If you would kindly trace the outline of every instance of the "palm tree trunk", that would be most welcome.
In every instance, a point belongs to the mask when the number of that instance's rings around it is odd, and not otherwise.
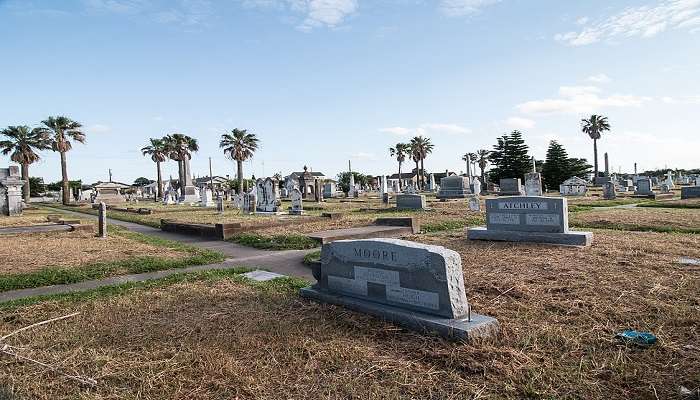
[[[593,139],[594,143],[594,183],[595,185],[595,180],[598,176],[598,163],[597,144],[597,139]]]
[[[184,175],[185,177],[184,166],[184,161],[180,160],[178,160],[178,170],[180,190],[181,196],[183,196],[184,198],[185,192],[185,180]]]
[[[416,177],[415,186],[417,189],[419,186],[420,179],[419,178],[419,161],[415,161],[416,165],[415,173]]]
[[[29,205],[30,199],[30,195],[29,172],[29,163],[25,163],[21,165],[21,179],[25,181],[26,182],[24,186],[23,187],[23,195],[25,203],[25,204]]]
[[[424,159],[425,158],[421,157],[421,167],[420,172],[421,190],[424,190],[425,188],[425,183],[424,164]]]
[[[157,163],[157,182],[156,201],[163,198],[163,188],[162,179],[161,168],[161,164],[158,160]]]
[[[62,196],[62,203],[67,206],[70,202],[69,184],[67,171],[66,152],[60,152],[61,169],[62,175],[62,187],[63,191]]]
[[[237,170],[238,188],[238,192],[239,194],[243,194],[245,192],[243,188],[243,161],[241,160],[236,160],[237,166]]]
[[[398,188],[399,186],[399,190],[401,190],[401,183],[402,175],[401,168],[402,162],[399,162],[399,168],[398,173],[399,183]],[[388,191],[388,188],[387,189]]]

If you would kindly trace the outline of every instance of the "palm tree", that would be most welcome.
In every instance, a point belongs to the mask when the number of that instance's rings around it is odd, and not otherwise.
[[[197,140],[189,136],[180,133],[176,133],[163,137],[166,152],[170,158],[178,162],[179,175],[180,191],[182,196],[186,195],[185,191],[186,186],[191,178],[191,173],[189,163],[193,152],[197,152],[199,148]]]
[[[593,114],[590,118],[581,120],[582,131],[587,134],[593,139],[594,147],[594,179],[598,177],[598,170],[599,172],[598,163],[597,140],[601,138],[602,133],[606,131],[610,131],[610,126],[607,117]]]
[[[421,188],[425,188],[424,161],[428,154],[431,154],[434,147],[429,138],[425,138],[422,136],[418,136],[411,139],[411,144],[412,152],[414,152],[420,162],[420,176]]]
[[[156,163],[157,167],[157,188],[156,199],[163,199],[163,187],[161,169],[161,163],[167,161],[168,157],[168,148],[165,139],[158,139],[150,138],[150,144],[142,148],[141,151],[144,156],[150,155],[152,161]]]
[[[393,147],[389,147],[389,152],[391,157],[395,157],[398,162],[399,166],[398,170],[399,186],[399,190],[401,190],[401,186],[402,176],[401,167],[406,158],[406,156],[410,151],[410,145],[403,143],[398,143]]]
[[[480,169],[480,174],[482,186],[486,184],[485,179],[485,170],[489,162],[489,156],[491,153],[490,151],[481,149],[476,152],[477,158],[477,162]]]
[[[62,190],[63,188],[62,202],[65,206],[70,203],[69,181],[67,172],[66,153],[72,149],[71,139],[80,143],[85,143],[85,134],[81,131],[82,125],[64,116],[58,116],[54,117],[49,117],[41,123],[51,132],[51,146],[54,151],[58,151],[60,155],[62,179]]]
[[[237,172],[238,188],[239,194],[244,192],[243,189],[243,162],[253,157],[254,152],[259,148],[259,140],[255,134],[247,133],[246,129],[240,129],[234,128],[230,134],[224,134],[221,136],[220,147],[228,157],[236,161],[237,165]]]
[[[39,160],[40,156],[34,150],[44,150],[52,148],[48,130],[44,128],[36,128],[32,129],[27,126],[10,126],[0,132],[0,134],[10,139],[0,141],[0,151],[4,155],[12,153],[10,157],[11,160],[21,165],[21,178],[26,182],[23,188],[23,195],[25,203],[29,205],[30,197],[29,170],[29,165]]]
[[[477,155],[474,153],[467,153],[462,156],[462,160],[466,162],[467,172],[468,176],[471,177],[472,175],[472,166],[471,166],[477,159]]]

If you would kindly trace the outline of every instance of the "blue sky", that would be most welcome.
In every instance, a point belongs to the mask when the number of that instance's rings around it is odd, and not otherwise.
[[[498,136],[512,129],[522,130],[535,158],[543,159],[549,139],[558,139],[573,156],[592,159],[592,143],[579,129],[579,119],[594,112],[608,115],[614,130],[599,143],[600,152],[609,151],[613,170],[631,171],[636,161],[640,170],[665,167],[682,168],[700,167],[698,132],[700,121],[700,0],[637,1],[483,0],[67,0],[60,1],[0,0],[0,89],[0,125],[36,125],[47,116],[64,114],[84,124],[88,139],[86,146],[76,145],[69,155],[69,176],[87,181],[106,180],[109,167],[117,180],[128,182],[139,176],[155,177],[155,165],[138,151],[150,138],[181,131],[199,139],[201,149],[191,163],[194,174],[207,175],[210,156],[217,175],[234,174],[234,165],[218,148],[219,135],[234,128],[246,128],[260,136],[262,148],[246,167],[246,174],[271,175],[308,167],[331,176],[346,168],[350,159],[354,170],[372,174],[396,172],[396,162],[389,158],[387,148],[418,133],[430,137],[437,147],[426,161],[427,170],[465,170],[460,155],[482,148],[490,149]],[[58,156],[46,152],[42,161],[31,168],[33,174],[52,181],[60,177]],[[164,173],[176,175],[175,163],[168,163]]]

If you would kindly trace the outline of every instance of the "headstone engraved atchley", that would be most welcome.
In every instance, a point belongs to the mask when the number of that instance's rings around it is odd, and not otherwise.
[[[497,334],[499,324],[493,318],[471,313],[466,296],[460,254],[446,248],[393,239],[337,240],[323,246],[320,266],[313,271],[318,282],[312,287],[301,289],[301,295],[308,298],[344,306],[354,310],[378,316],[419,331],[434,331],[448,338],[465,339],[487,338]]]
[[[567,199],[563,198],[528,196],[511,197],[486,200],[486,228],[468,228],[468,239],[473,240],[486,240],[543,243],[567,245],[586,246],[590,245],[592,241],[592,233],[570,231],[568,224],[568,208]]]

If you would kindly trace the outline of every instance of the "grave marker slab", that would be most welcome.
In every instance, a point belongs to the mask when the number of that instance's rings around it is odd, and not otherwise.
[[[522,194],[521,189],[521,180],[518,178],[505,178],[500,180],[499,184],[500,190],[499,195],[507,196],[511,196],[513,195],[518,196]]]
[[[528,196],[542,196],[543,194],[541,175],[542,174],[535,172],[525,174],[525,194]]]
[[[405,209],[422,210],[426,208],[426,199],[425,195],[413,194],[397,194],[396,199],[397,209]]]
[[[469,178],[458,176],[448,176],[440,179],[440,187],[436,197],[439,199],[456,199],[468,197],[471,193]]]
[[[512,197],[486,200],[486,228],[469,228],[467,237],[471,240],[485,240],[523,242],[544,243],[565,245],[586,246],[591,244],[593,235],[589,232],[575,232],[569,231],[568,222],[568,206],[566,198],[516,196]]]
[[[689,186],[681,188],[681,199],[700,198],[700,185],[696,186]]]
[[[469,340],[490,338],[498,333],[498,322],[492,318],[471,313],[466,296],[460,254],[446,248],[393,239],[370,239],[366,240],[343,240],[323,245],[320,265],[313,271],[317,282],[313,287],[301,289],[301,296],[321,301],[344,306],[351,309],[381,317],[419,331],[435,331],[448,338]]]

